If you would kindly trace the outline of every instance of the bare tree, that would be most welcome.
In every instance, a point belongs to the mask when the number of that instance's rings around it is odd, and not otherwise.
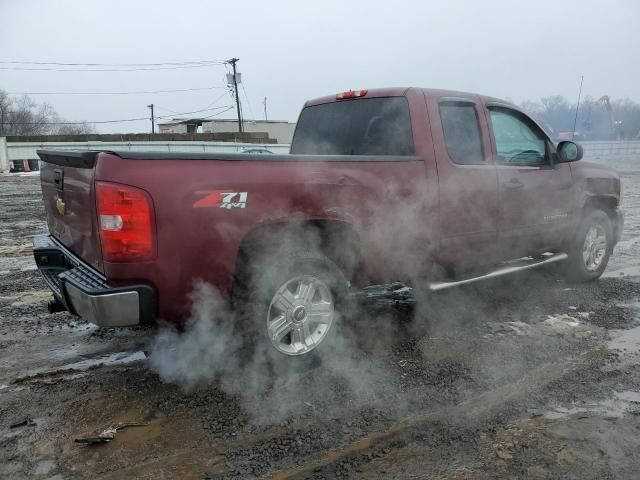
[[[54,135],[83,135],[97,133],[97,131],[94,126],[86,122],[81,123],[67,124],[57,125],[53,127],[50,133]]]
[[[611,101],[610,110],[601,99],[595,100],[587,95],[580,104],[576,126],[576,138],[584,140],[603,140],[640,138],[640,104],[628,99],[617,100]],[[530,114],[546,129],[555,137],[562,132],[571,132],[575,121],[576,103],[571,103],[565,98],[561,96],[551,96],[543,98],[539,101],[525,101],[520,104],[522,108]]]
[[[38,104],[26,95],[14,100],[4,91],[0,89],[0,136],[11,135],[35,135],[58,134],[78,134],[95,133],[95,128],[86,123],[64,125],[64,120],[59,117],[52,106],[46,103]]]

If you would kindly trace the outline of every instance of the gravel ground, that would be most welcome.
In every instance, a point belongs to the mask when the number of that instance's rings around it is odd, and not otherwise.
[[[315,478],[418,478],[473,479],[514,478],[636,479],[640,470],[640,181],[640,167],[613,162],[623,176],[627,222],[624,235],[602,280],[586,285],[570,285],[539,272],[429,296],[418,293],[415,308],[408,302],[369,301],[363,304],[356,324],[344,333],[349,341],[325,356],[310,371],[267,371],[253,364],[226,368],[224,375],[175,384],[166,380],[146,357],[160,332],[154,328],[100,330],[65,313],[49,314],[45,306],[50,296],[31,259],[30,236],[47,231],[37,176],[0,175],[0,477],[56,479],[183,478]],[[97,435],[110,426],[130,422],[143,424],[120,429],[111,442],[93,446],[73,442],[78,438]],[[185,366],[192,372],[204,367],[195,360]]]

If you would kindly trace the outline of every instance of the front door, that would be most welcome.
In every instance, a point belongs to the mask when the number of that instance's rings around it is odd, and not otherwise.
[[[569,164],[557,162],[553,144],[542,130],[526,114],[507,106],[490,104],[488,108],[499,186],[499,245],[505,256],[512,257],[526,256],[547,251],[558,251],[570,229],[577,205]]]

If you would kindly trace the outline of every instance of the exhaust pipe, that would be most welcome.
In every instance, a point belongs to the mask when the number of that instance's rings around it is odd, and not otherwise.
[[[49,301],[47,305],[48,311],[50,313],[56,313],[64,311],[68,311],[64,304],[62,304],[57,298],[53,298],[55,299]]]

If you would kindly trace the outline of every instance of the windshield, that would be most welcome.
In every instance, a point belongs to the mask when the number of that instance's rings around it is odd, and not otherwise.
[[[356,155],[388,155],[403,156],[414,155],[414,149],[407,98],[401,97],[383,97],[377,98],[350,100],[307,107],[301,113],[291,147],[291,154]]]

